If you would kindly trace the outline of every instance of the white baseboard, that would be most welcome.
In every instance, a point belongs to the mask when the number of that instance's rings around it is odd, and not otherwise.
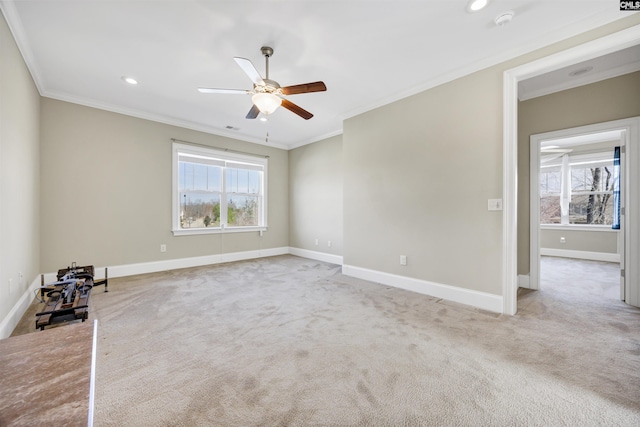
[[[342,264],[344,257],[340,256],[290,247],[278,247],[269,249],[187,258],[114,266],[108,266],[108,274],[109,278],[122,277],[185,268],[288,254],[335,264],[342,265],[343,274],[363,279],[468,305],[493,312],[502,313],[502,296],[401,276]],[[0,324],[0,339],[10,335],[33,300],[34,292],[40,285],[39,275]],[[95,280],[104,279],[104,267],[95,268]],[[56,273],[45,273],[45,283],[50,283],[56,280]]]
[[[123,277],[157,272],[178,269],[209,265],[274,256],[288,254],[290,249],[286,247],[275,248],[220,254],[195,257],[174,259],[142,263],[113,266],[108,266],[108,277]],[[104,278],[104,267],[95,268],[95,276],[96,280]]]
[[[530,289],[530,276],[528,275],[518,275],[517,279],[518,283],[518,287]]]
[[[339,265],[343,265],[343,257],[338,255],[334,255],[320,252],[297,248],[289,247],[289,254],[301,257],[330,263]]]
[[[273,256],[290,254],[288,246],[268,249],[187,258],[114,266],[108,266],[108,278],[122,277],[148,273],[215,264]],[[16,304],[0,323],[0,339],[9,337],[32,302],[35,295],[35,291],[42,283],[39,275]],[[57,272],[44,273],[44,283],[51,283],[57,280]],[[93,278],[100,280],[104,278],[105,267],[97,267]]]
[[[0,324],[0,340],[9,337],[34,299],[36,290],[40,285],[40,276],[38,276],[20,298]],[[35,327],[35,318],[34,320],[34,329]]]
[[[620,263],[620,255],[616,253],[608,253],[584,251],[544,248],[540,248],[540,255],[545,256],[550,256],[559,257],[580,259]]]
[[[496,295],[462,288],[393,274],[367,269],[349,265],[343,265],[342,269],[342,273],[346,275],[378,283],[423,294],[471,306],[485,310],[499,313],[503,313],[503,297],[500,295]]]

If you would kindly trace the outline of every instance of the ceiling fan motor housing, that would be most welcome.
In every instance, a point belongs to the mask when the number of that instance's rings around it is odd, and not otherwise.
[[[263,79],[265,86],[259,85],[254,85],[254,90],[258,93],[271,93],[279,95],[282,95],[282,91],[280,90],[281,86],[276,81],[268,79]]]

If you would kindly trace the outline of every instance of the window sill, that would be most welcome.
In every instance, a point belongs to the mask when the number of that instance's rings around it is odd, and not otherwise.
[[[617,232],[621,230],[615,230],[611,228],[611,225],[591,225],[569,224],[543,224],[545,225],[540,225],[540,229],[549,230],[557,230],[580,231]]]
[[[172,232],[174,236],[200,235],[213,234],[241,233],[246,232],[258,232],[267,231],[267,226],[250,226],[248,227],[238,227],[216,228],[204,228],[182,229],[173,229]]]

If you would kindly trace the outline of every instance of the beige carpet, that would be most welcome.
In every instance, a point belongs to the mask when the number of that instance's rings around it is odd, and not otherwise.
[[[95,292],[92,297],[92,313],[99,321],[95,426],[504,426],[523,425],[546,426],[640,426],[640,311],[619,302],[605,279],[613,264],[599,263],[563,264],[554,269],[553,259],[543,259],[543,291],[521,293],[517,316],[502,316],[341,275],[339,266],[292,256],[270,258],[110,280],[109,293]],[[566,271],[591,269],[587,277],[574,282]]]

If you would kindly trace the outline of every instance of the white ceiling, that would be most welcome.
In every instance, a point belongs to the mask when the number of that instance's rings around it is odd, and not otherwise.
[[[619,11],[618,0],[556,0],[552,1],[492,0],[486,9],[476,13],[466,12],[467,0],[266,0],[256,1],[134,0],[0,0],[0,5],[42,96],[63,100],[258,143],[267,143],[276,147],[291,148],[341,133],[344,119],[624,17],[631,13]],[[307,121],[282,108],[269,117],[268,123],[244,119],[252,104],[248,95],[199,94],[197,87],[251,89],[252,83],[233,60],[234,55],[249,58],[263,75],[265,63],[259,48],[266,44],[276,50],[270,60],[270,78],[284,86],[322,80],[327,84],[327,92],[292,95],[288,99],[316,115]],[[515,11],[513,22],[500,28],[494,24],[495,17],[505,11]],[[122,81],[121,76],[135,77],[141,84],[132,87]]]

